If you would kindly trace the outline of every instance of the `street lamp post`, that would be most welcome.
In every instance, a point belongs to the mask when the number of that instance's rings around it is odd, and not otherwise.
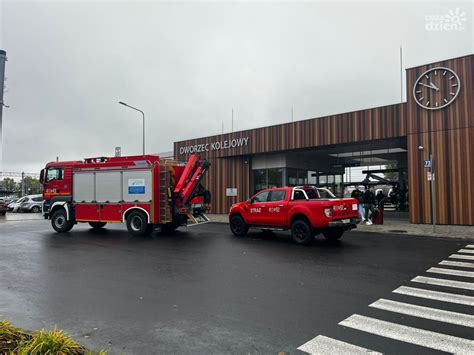
[[[143,111],[135,107],[129,105],[124,102],[120,101],[119,100],[119,104],[123,105],[132,109],[138,111],[142,114],[143,124],[143,155],[145,155],[145,116]]]

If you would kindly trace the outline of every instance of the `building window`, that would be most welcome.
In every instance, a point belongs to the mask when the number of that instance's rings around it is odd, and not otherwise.
[[[296,186],[297,184],[297,173],[296,169],[287,169],[287,172],[288,186]]]
[[[278,187],[282,187],[283,181],[283,169],[281,168],[275,168],[273,169],[269,169],[267,170],[268,176],[268,187],[271,188]]]
[[[259,170],[254,170],[253,173],[253,179],[254,193],[255,193],[259,191],[268,187],[267,178],[267,172],[264,168]]]
[[[302,170],[290,168],[287,168],[287,176],[288,186],[298,186],[307,185],[308,183],[308,171],[306,170]]]
[[[253,179],[254,193],[255,193],[263,189],[283,186],[283,168],[274,168],[272,169],[259,169],[253,171]]]

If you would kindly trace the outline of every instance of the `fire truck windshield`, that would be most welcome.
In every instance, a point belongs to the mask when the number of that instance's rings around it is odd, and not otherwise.
[[[59,168],[48,168],[46,178],[46,182],[49,182],[55,180],[61,180],[62,178],[63,173],[63,169]]]

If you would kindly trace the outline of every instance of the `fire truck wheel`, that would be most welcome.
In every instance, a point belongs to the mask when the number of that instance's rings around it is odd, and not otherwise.
[[[240,237],[246,235],[248,231],[248,226],[240,215],[235,215],[231,217],[230,224],[230,228],[233,234]]]
[[[147,217],[142,211],[136,211],[131,212],[127,217],[126,223],[129,233],[135,236],[141,236],[146,235],[151,233],[153,229],[153,226],[148,224]]]
[[[94,229],[100,229],[104,227],[107,223],[105,222],[89,222],[89,225]]]
[[[338,229],[332,229],[325,231],[323,231],[323,234],[325,238],[331,241],[333,241],[337,240],[341,238],[344,232],[344,230],[340,228],[336,228]]]
[[[297,244],[304,245],[308,245],[312,243],[314,239],[313,231],[310,225],[304,219],[299,219],[294,221],[291,227],[291,233],[293,241]]]
[[[72,221],[68,221],[67,219],[67,215],[65,210],[61,208],[53,213],[51,220],[52,226],[55,231],[61,233],[67,232],[71,230],[73,226],[74,225]]]

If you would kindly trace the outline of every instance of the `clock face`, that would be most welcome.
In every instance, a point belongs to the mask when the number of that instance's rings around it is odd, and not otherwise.
[[[413,90],[413,96],[416,103],[420,106],[426,109],[433,110],[444,108],[454,101],[458,95],[460,90],[460,80],[456,73],[451,69],[443,67],[436,67],[424,72],[416,81]]]

